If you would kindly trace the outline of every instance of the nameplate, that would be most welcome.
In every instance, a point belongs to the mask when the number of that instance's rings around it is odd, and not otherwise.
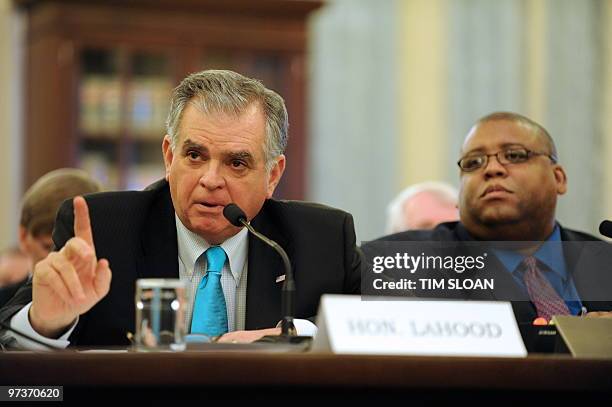
[[[312,351],[331,352],[339,354],[382,354],[466,356],[526,357],[527,353],[509,302],[459,301],[407,300],[387,299],[378,297],[372,300],[365,300],[360,296],[324,295],[321,300],[317,320],[318,332],[314,339]]]
[[[571,316],[554,316],[553,321],[564,342],[565,346],[574,357],[585,358],[593,358],[612,359],[612,318],[583,317]]]

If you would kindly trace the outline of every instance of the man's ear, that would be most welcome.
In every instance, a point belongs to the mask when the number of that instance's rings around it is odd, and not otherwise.
[[[19,247],[22,252],[27,254],[28,253],[28,245],[27,238],[28,232],[24,226],[23,225],[19,225],[18,237],[19,239]]]
[[[267,199],[271,198],[284,172],[286,161],[286,157],[282,154],[275,158],[275,162],[276,161],[273,167],[271,168],[268,179],[268,184]]]
[[[32,236],[28,230],[22,225],[20,225],[18,235],[19,233],[19,246],[20,250],[32,263],[30,268],[33,270],[33,259],[35,251],[32,246],[33,244],[33,240]]]
[[[562,166],[560,165],[555,165],[554,170],[553,168],[556,183],[557,185],[557,193],[558,195],[562,195],[566,193],[567,191],[567,176]]]
[[[164,159],[165,171],[165,179],[168,180],[170,172],[170,168],[173,160],[173,155],[174,155],[171,143],[171,139],[169,135],[165,135],[162,144],[162,151]]]

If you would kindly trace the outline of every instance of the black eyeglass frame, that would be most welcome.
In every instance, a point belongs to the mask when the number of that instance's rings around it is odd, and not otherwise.
[[[538,152],[522,147],[518,148],[508,148],[497,152],[492,154],[481,154],[467,155],[460,158],[457,162],[457,164],[462,172],[473,172],[486,167],[488,165],[489,157],[496,156],[497,160],[501,165],[516,164],[520,164],[529,161],[532,157],[541,155],[549,158],[553,164],[557,164],[558,160],[556,156],[543,152]],[[504,156],[503,161],[502,160],[503,154],[509,151],[525,151],[527,154],[527,158],[523,161],[513,162],[507,161]],[[484,157],[484,161],[479,167],[472,169],[466,169],[461,166],[461,162],[468,157]]]

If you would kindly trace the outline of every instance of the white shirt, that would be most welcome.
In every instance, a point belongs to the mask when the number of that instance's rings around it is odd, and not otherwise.
[[[221,282],[226,304],[229,331],[244,330],[246,310],[246,286],[248,269],[247,265],[248,241],[249,237],[247,228],[243,228],[240,232],[226,240],[220,245],[227,255],[227,260],[222,269]],[[186,331],[190,331],[195,295],[202,279],[207,274],[207,262],[204,253],[211,245],[198,235],[192,232],[185,227],[176,215],[176,222],[179,262],[179,277],[186,285],[187,297],[190,304],[187,308],[185,325]]]
[[[246,288],[248,269],[248,232],[245,228],[220,245],[226,252],[229,261],[225,263],[222,271],[221,282],[226,302],[229,330],[244,330],[246,313]],[[176,221],[179,269],[179,278],[186,282],[189,305],[186,315],[186,331],[190,330],[194,296],[200,281],[205,274],[206,258],[203,254],[210,245],[204,239],[190,231],[183,224],[175,214]],[[68,339],[70,335],[76,327],[78,320],[58,339],[47,338],[37,333],[31,326],[28,315],[32,303],[29,303],[12,317],[10,321],[10,326],[47,344],[57,347],[66,348],[70,343]],[[294,322],[298,335],[314,336],[318,329],[310,320],[295,319]],[[6,334],[15,338],[17,346],[25,349],[36,350],[46,350],[43,346],[10,332]]]

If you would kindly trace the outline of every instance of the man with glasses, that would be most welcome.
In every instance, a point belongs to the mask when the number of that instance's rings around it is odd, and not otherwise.
[[[471,299],[526,300],[512,302],[518,322],[533,322],[537,317],[548,321],[555,315],[612,316],[611,312],[604,312],[612,309],[612,270],[603,270],[598,266],[578,267],[576,262],[585,258],[570,252],[566,246],[555,242],[598,241],[596,237],[561,227],[555,219],[557,197],[567,192],[567,175],[559,163],[555,144],[548,132],[540,125],[526,117],[514,113],[496,112],[479,119],[466,136],[459,161],[460,179],[459,205],[460,221],[441,224],[432,231],[405,232],[380,238],[384,241],[472,242],[457,244],[464,248],[486,240],[482,247],[492,247],[491,242],[532,242],[528,244],[520,243],[520,250],[493,250],[494,255],[487,265],[487,272],[495,276],[496,288],[492,291],[465,290],[458,296]],[[478,276],[474,274],[463,273],[452,277],[464,278]],[[604,249],[607,261],[611,259],[609,249]],[[609,266],[610,262],[599,262],[596,264]],[[365,245],[363,250],[368,251],[373,245]]]
[[[567,192],[567,178],[563,167],[557,163],[557,153],[553,140],[543,127],[525,117],[510,113],[494,113],[481,119],[472,127],[463,144],[461,157],[459,161],[461,189],[459,199],[460,220],[471,236],[480,240],[523,240],[542,241],[547,239],[556,227],[555,212],[557,197]]]

